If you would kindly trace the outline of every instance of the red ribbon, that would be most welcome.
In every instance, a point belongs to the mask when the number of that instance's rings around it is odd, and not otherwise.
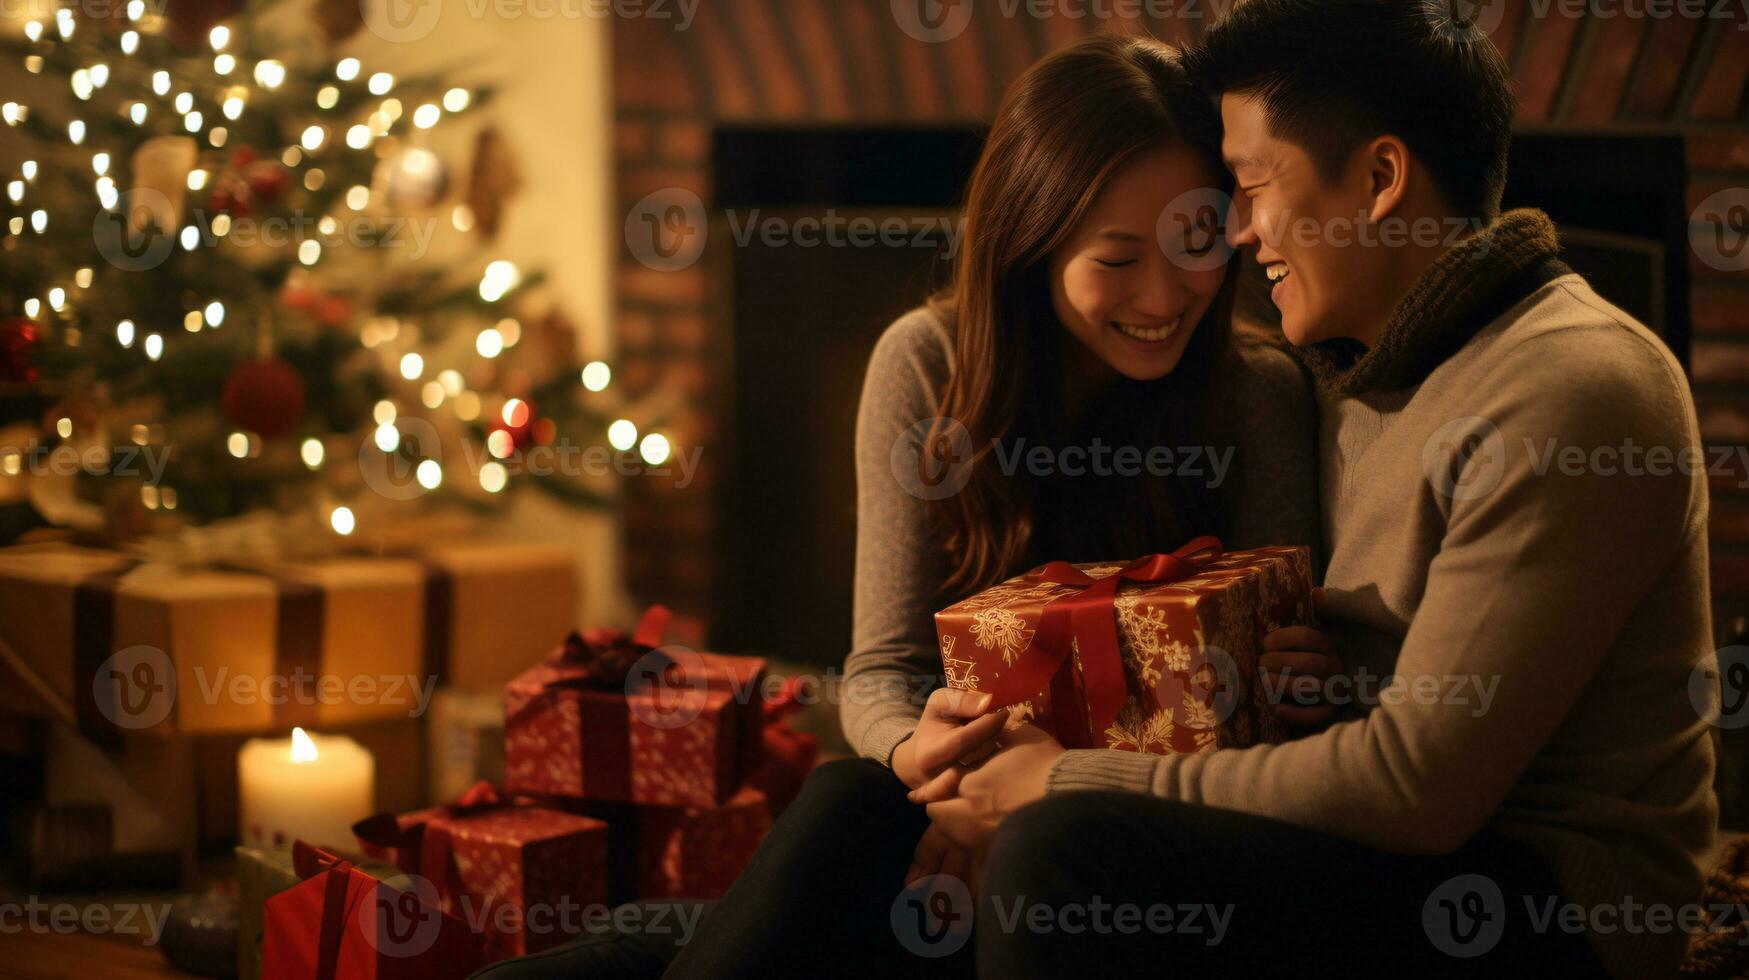
[[[1026,574],[1026,580],[1077,587],[1079,591],[1058,597],[1045,605],[1030,648],[1040,651],[1052,664],[1052,712],[1058,716],[1058,737],[1070,748],[1094,747],[1097,735],[1113,725],[1128,696],[1116,620],[1115,599],[1122,581],[1163,584],[1195,576],[1207,561],[1220,556],[1224,550],[1219,538],[1202,535],[1169,554],[1152,554],[1133,560],[1116,573],[1096,580],[1066,561],[1054,561]],[[1082,675],[1077,697],[1070,658],[1072,640],[1079,653]],[[1064,713],[1075,710],[1078,724],[1065,724]]]
[[[616,628],[596,627],[570,633],[560,648],[548,659],[547,664],[562,675],[546,683],[548,688],[582,681],[603,686],[623,686],[631,669],[641,657],[660,646],[672,613],[661,604],[654,604],[645,611],[631,637]]]
[[[400,818],[391,813],[378,814],[359,821],[351,828],[359,840],[380,849],[394,848],[396,852],[396,865],[406,872],[420,874],[443,893],[450,891],[450,871],[454,837],[446,825],[430,823],[433,816],[457,819],[500,808],[533,802],[532,798],[504,796],[491,781],[482,780],[473,785],[450,804],[429,812],[422,818],[403,824]]]
[[[316,967],[316,980],[333,980],[337,972],[340,945],[344,934],[347,909],[347,895],[353,862],[309,844],[302,840],[296,840],[293,847],[293,868],[302,880],[321,873],[327,873],[325,886]]]

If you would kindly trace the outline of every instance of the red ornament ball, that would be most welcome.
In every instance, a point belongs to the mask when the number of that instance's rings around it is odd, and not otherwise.
[[[269,160],[257,160],[243,168],[243,176],[250,191],[256,199],[269,203],[277,201],[284,195],[290,184],[290,173],[277,162]]]
[[[0,320],[0,382],[33,383],[38,379],[38,371],[32,361],[40,339],[40,330],[35,321],[24,317],[11,317]]]
[[[231,424],[269,439],[287,436],[295,430],[303,417],[305,402],[304,384],[297,371],[283,360],[271,359],[240,363],[226,379],[221,395],[221,411]]]

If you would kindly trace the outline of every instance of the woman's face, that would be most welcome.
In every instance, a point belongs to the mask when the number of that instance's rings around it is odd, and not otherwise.
[[[1216,198],[1217,173],[1189,147],[1171,144],[1142,154],[1117,171],[1078,225],[1051,255],[1051,288],[1054,311],[1068,332],[1103,362],[1131,380],[1154,380],[1176,368],[1191,334],[1220,289],[1225,276],[1225,248],[1219,229],[1209,225],[1209,203]]]

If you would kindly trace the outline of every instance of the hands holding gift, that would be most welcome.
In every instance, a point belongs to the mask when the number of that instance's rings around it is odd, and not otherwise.
[[[1259,667],[1267,691],[1280,694],[1280,698],[1272,697],[1272,711],[1293,736],[1304,735],[1327,724],[1338,715],[1338,705],[1320,700],[1328,679],[1343,673],[1343,666],[1328,637],[1318,629],[1301,626],[1286,626],[1265,633]],[[1315,587],[1311,592],[1315,608],[1322,614],[1324,605],[1324,589]]]
[[[1047,777],[1065,747],[1038,727],[1026,723],[1004,730],[1008,720],[1005,709],[987,713],[989,695],[941,689],[933,694],[915,733],[893,755],[893,769],[911,789],[910,800],[926,805],[932,822],[919,843],[905,884],[936,873],[952,874],[975,890],[985,851],[997,826],[1008,813],[1044,796]],[[1321,700],[1326,681],[1344,670],[1329,638],[1316,628],[1289,625],[1266,633],[1258,668],[1272,696],[1272,712],[1296,736],[1325,726],[1337,716],[1340,706]],[[1313,590],[1314,604],[1322,609],[1323,589]]]

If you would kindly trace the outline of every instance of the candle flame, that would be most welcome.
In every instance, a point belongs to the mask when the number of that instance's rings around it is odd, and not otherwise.
[[[291,742],[291,762],[296,763],[314,762],[318,756],[317,748],[307,733],[300,727],[294,727]]]

